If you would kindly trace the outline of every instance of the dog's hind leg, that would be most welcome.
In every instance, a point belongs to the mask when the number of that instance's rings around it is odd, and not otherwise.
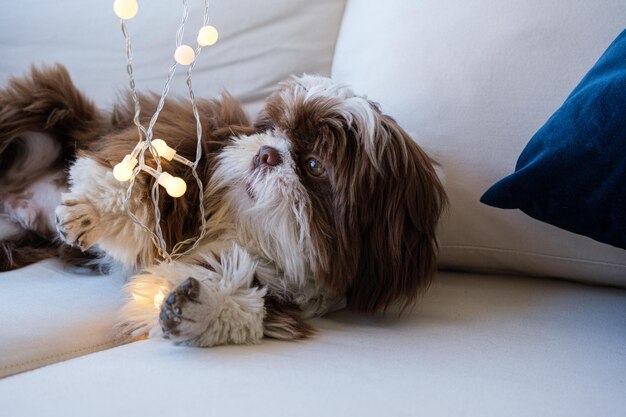
[[[61,202],[61,193],[67,190],[67,169],[79,148],[85,147],[106,129],[107,123],[95,106],[79,92],[73,84],[67,71],[61,65],[47,68],[33,68],[28,76],[11,78],[7,85],[0,89],[0,213],[3,223],[0,239],[0,270],[14,269],[60,253],[77,252],[63,246],[56,238],[54,223],[54,208]]]
[[[32,67],[30,75],[23,77],[15,77],[10,79],[7,86],[0,90],[0,156],[6,150],[12,140],[28,132],[39,132],[49,134],[62,145],[64,156],[73,157],[77,148],[83,148],[96,139],[108,128],[108,119],[74,85],[66,69],[60,65],[55,66],[42,68]]]

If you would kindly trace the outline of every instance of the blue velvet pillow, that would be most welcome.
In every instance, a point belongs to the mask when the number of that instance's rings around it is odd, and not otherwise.
[[[519,209],[537,219],[572,232],[587,236],[599,241],[626,249],[626,30],[616,39],[566,100],[561,107],[532,138],[518,159],[514,173],[501,180],[486,191],[481,200],[484,204],[505,209]]]

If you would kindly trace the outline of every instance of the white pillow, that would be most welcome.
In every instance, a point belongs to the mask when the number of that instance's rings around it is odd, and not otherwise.
[[[516,0],[432,0],[387,2],[361,0],[348,2],[336,50],[332,74],[334,78],[348,83],[382,104],[383,110],[395,117],[430,154],[443,165],[451,207],[441,226],[441,267],[454,269],[495,271],[567,278],[626,286],[626,252],[562,230],[535,220],[518,211],[505,211],[481,205],[479,198],[490,185],[514,170],[515,163],[525,144],[559,106],[626,24],[626,2],[622,0],[526,0],[521,2]]]
[[[253,112],[278,83],[293,73],[309,72],[328,75],[345,0],[218,0],[210,2],[210,22],[219,29],[220,38],[217,44],[204,50],[199,58],[194,74],[194,87],[198,96],[212,97],[225,88],[248,105]],[[21,75],[33,64],[60,62],[68,67],[76,83],[102,106],[111,105],[118,92],[128,87],[123,36],[112,8],[113,0],[86,1],[82,0],[61,0],[55,1],[22,0],[0,2],[0,83],[4,83],[8,75]],[[176,31],[182,16],[182,2],[170,0],[139,0],[139,13],[128,24],[134,46],[135,68],[138,89],[161,91],[173,58]],[[189,0],[190,11],[183,41],[195,47],[197,34],[202,22],[204,0]],[[186,68],[178,68],[171,90],[173,94],[187,95],[185,80]]]

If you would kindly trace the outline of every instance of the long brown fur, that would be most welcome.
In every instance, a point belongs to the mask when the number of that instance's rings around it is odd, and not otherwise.
[[[265,296],[265,304],[266,315],[264,319],[264,334],[265,336],[283,340],[302,339],[310,337],[314,332],[313,327],[306,323],[302,317],[302,313],[297,305],[292,304],[270,294]]]
[[[346,295],[348,308],[357,312],[373,313],[398,302],[403,308],[413,303],[420,291],[428,287],[436,270],[437,243],[435,229],[446,202],[445,192],[436,174],[431,160],[389,116],[383,115],[375,104],[371,104],[379,115],[375,142],[378,167],[374,166],[363,150],[362,138],[358,136],[359,127],[349,123],[339,111],[341,102],[335,98],[319,98],[286,103],[285,98],[291,95],[277,93],[270,97],[257,123],[260,129],[275,129],[287,135],[298,156],[317,155],[331,171],[324,178],[301,177],[311,194],[311,237],[317,250],[313,257],[312,264],[317,282],[335,294]]]

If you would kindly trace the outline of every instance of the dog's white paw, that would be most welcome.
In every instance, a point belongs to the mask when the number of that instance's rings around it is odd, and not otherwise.
[[[87,199],[73,196],[69,194],[64,196],[62,202],[55,210],[56,222],[56,228],[61,239],[69,245],[76,246],[85,251],[95,244],[103,232],[103,225],[100,224],[100,217],[97,210]]]
[[[164,301],[159,316],[159,321],[164,337],[168,338],[176,342],[185,342],[194,345],[194,340],[203,334],[207,329],[212,319],[209,290],[196,279],[190,277],[171,291]]]

